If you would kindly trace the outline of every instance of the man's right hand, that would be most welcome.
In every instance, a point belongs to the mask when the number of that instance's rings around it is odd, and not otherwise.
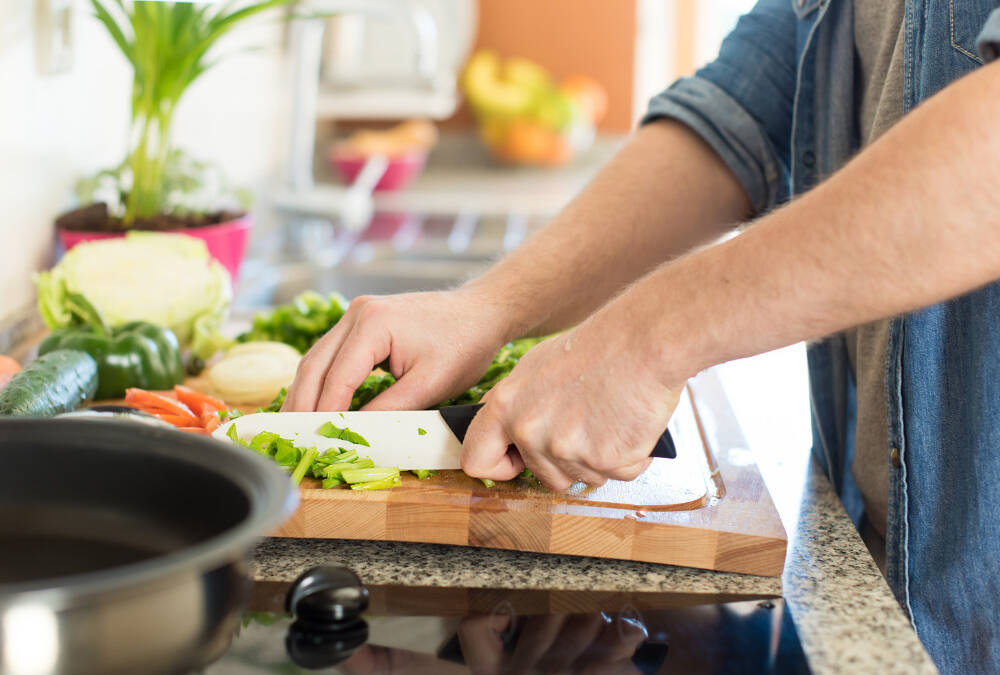
[[[504,313],[470,290],[458,289],[453,291],[380,296],[362,296],[354,299],[340,321],[303,356],[282,411],[331,411],[348,409],[354,392],[376,365],[388,358],[389,369],[398,381],[365,406],[366,410],[420,410],[456,395],[474,384],[486,369],[497,351],[505,341]]]

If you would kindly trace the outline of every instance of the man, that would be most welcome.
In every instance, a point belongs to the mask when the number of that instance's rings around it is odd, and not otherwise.
[[[877,553],[884,549],[886,578],[939,668],[949,672],[1000,672],[1000,284],[1000,151],[1000,124],[993,107],[1000,98],[1000,63],[988,64],[1000,47],[1000,14],[993,1],[762,0],[725,41],[716,61],[657,96],[632,140],[564,211],[530,241],[476,280],[450,292],[357,299],[343,319],[305,358],[285,405],[289,410],[343,409],[372,366],[386,358],[399,381],[367,407],[418,409],[471,386],[501,344],[516,336],[567,331],[535,348],[491,394],[466,438],[462,465],[470,475],[509,480],[526,464],[552,489],[638,476],[685,380],[707,366],[807,339],[809,347],[815,454]],[[744,233],[715,246],[702,246],[751,216],[758,218]]]

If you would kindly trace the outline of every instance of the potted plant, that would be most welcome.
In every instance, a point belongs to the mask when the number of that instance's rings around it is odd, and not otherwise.
[[[57,218],[57,233],[66,250],[83,241],[118,236],[131,229],[181,232],[204,240],[211,254],[223,264],[235,280],[251,223],[245,193],[230,188],[216,167],[188,156],[172,144],[171,129],[175,109],[190,85],[217,61],[209,58],[219,38],[251,16],[288,3],[292,0],[266,0],[249,2],[236,9],[233,1],[202,5],[179,1],[135,0],[90,0],[96,15],[132,67],[133,77],[128,155],[119,166],[83,180],[76,187],[81,206]]]

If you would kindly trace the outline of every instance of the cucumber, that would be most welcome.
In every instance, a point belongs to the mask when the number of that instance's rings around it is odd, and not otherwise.
[[[94,396],[98,382],[97,363],[88,353],[75,350],[56,350],[39,357],[14,376],[0,392],[0,415],[27,417],[50,416],[74,410]]]

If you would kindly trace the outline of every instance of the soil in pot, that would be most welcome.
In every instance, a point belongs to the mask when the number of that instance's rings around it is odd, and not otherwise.
[[[237,211],[224,211],[208,214],[160,214],[151,218],[138,220],[128,227],[119,219],[111,217],[106,204],[101,202],[83,206],[65,213],[57,217],[55,223],[57,228],[70,231],[106,233],[111,234],[124,232],[128,230],[167,231],[199,228],[233,221],[243,217],[246,213]]]

